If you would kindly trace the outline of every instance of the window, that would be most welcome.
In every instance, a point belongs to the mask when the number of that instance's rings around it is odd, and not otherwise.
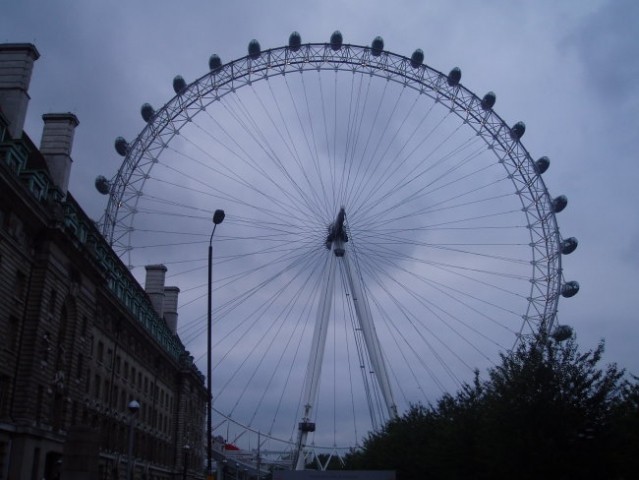
[[[78,354],[78,360],[76,373],[76,377],[78,380],[81,379],[83,370],[84,370],[84,356],[82,353]]]
[[[42,406],[43,396],[44,390],[42,386],[38,386],[37,392],[36,407],[36,411],[35,415],[37,424],[38,422],[39,424],[42,418]]]
[[[118,354],[115,359],[115,371],[119,376],[120,372],[121,362],[121,358]]]
[[[98,342],[97,351],[97,361],[98,363],[102,363],[104,359],[104,345],[102,341],[100,341]]]
[[[107,367],[110,369],[112,368],[113,364],[113,351],[110,347],[107,351],[106,362]]]
[[[71,414],[71,425],[76,425],[77,421],[78,406],[78,402],[77,401],[73,401],[72,405]]]
[[[14,297],[18,300],[22,301],[24,299],[26,291],[26,277],[24,273],[20,271],[17,271],[16,274],[14,288]]]
[[[10,377],[5,375],[0,375],[0,418],[1,418],[7,415],[9,410],[9,399]]]
[[[124,364],[124,379],[127,380],[128,380],[129,376],[129,366],[128,361],[125,361]]]
[[[14,238],[20,242],[24,241],[23,221],[15,214],[11,214],[9,218],[9,232]]]
[[[19,330],[19,323],[18,318],[12,316],[9,318],[8,331],[6,337],[6,345],[7,349],[11,350],[15,349],[18,342]]]
[[[55,309],[57,297],[57,292],[56,290],[52,288],[51,291],[49,298],[48,307],[48,311],[51,315],[55,313]]]
[[[101,381],[100,376],[96,374],[94,378],[94,396],[96,399],[100,399]]]
[[[43,335],[42,340],[41,355],[41,361],[46,363],[49,359],[49,353],[51,352],[52,348],[52,343],[50,337],[49,332],[45,332]]]
[[[43,190],[42,186],[38,183],[36,182],[32,182],[31,185],[31,189],[33,193],[34,196],[38,199],[40,199],[42,194]]]
[[[66,430],[68,413],[69,409],[69,404],[63,399],[62,395],[56,395],[56,405],[57,403],[56,412],[56,416],[54,421],[58,424],[60,429]]]

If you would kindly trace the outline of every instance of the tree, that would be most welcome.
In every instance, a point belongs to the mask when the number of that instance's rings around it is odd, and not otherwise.
[[[611,408],[619,397],[624,372],[614,364],[602,369],[598,367],[604,348],[603,342],[595,349],[581,354],[573,338],[562,344],[548,339],[524,343],[512,353],[501,356],[502,364],[490,370],[484,412],[483,453],[495,478],[606,478],[612,467],[608,456],[606,440]]]
[[[456,395],[444,395],[435,406],[414,405],[402,416],[388,422],[381,431],[371,433],[365,440],[361,449],[349,453],[345,459],[346,468],[350,469],[395,470],[399,480],[453,478],[477,479],[477,472],[481,470],[480,461],[476,456],[477,446],[476,430],[481,422],[481,406],[485,392],[477,373],[473,384],[464,386]]]
[[[599,368],[604,348],[603,341],[595,349],[581,353],[574,339],[559,343],[545,337],[523,341],[514,351],[502,354],[500,364],[489,370],[487,379],[482,381],[477,372],[473,383],[464,385],[455,395],[444,395],[435,405],[411,407],[404,415],[387,423],[381,431],[369,434],[360,450],[352,452],[345,459],[347,468],[368,469],[395,469],[399,480],[424,479],[527,479],[618,478],[631,470],[622,468],[621,464],[635,461],[637,451],[618,445],[623,443],[637,446],[639,386],[623,380],[624,372],[614,364],[603,368]],[[631,416],[634,428],[625,428]]]
[[[431,430],[431,425],[434,420],[431,409],[427,409],[419,404],[411,407],[404,415],[390,421],[378,432],[371,432],[364,441],[362,449],[351,451],[345,458],[346,469],[368,470],[397,470],[399,478],[427,478],[419,464],[414,460],[428,454],[431,438],[428,434]]]
[[[630,479],[636,477],[639,470],[639,377],[632,376],[632,381],[625,382],[618,402],[612,407],[610,424],[609,447],[611,459],[619,478]]]

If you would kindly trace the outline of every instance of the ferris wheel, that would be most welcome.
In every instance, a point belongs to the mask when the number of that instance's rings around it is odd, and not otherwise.
[[[226,219],[216,233],[213,290],[213,392],[217,432],[230,442],[241,443],[243,431],[260,432],[261,438],[287,441],[299,452],[311,446],[332,449],[357,445],[365,435],[416,402],[426,403],[456,389],[527,335],[548,334],[562,340],[571,330],[556,322],[558,298],[574,296],[580,286],[563,280],[561,260],[578,246],[575,238],[562,238],[555,217],[567,204],[565,196],[551,197],[542,178],[550,163],[546,157],[534,160],[521,143],[526,127],[520,122],[510,126],[494,112],[495,93],[477,96],[460,83],[461,69],[445,74],[425,65],[421,49],[408,57],[388,52],[379,36],[368,46],[347,45],[336,31],[327,43],[304,43],[295,31],[285,47],[262,50],[255,40],[249,43],[248,55],[228,63],[211,55],[208,72],[189,84],[178,75],[173,82],[175,94],[160,110],[145,104],[141,112],[146,125],[132,143],[118,137],[115,148],[125,159],[113,180],[97,177],[96,188],[110,197],[102,224],[103,235],[134,272],[147,263],[165,263],[170,281],[180,286],[180,337],[199,362],[205,353],[207,274],[206,254],[215,209],[225,209]]]

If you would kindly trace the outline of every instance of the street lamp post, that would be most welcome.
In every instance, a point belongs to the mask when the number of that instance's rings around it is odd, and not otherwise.
[[[190,447],[187,443],[183,448],[184,453],[183,468],[183,480],[186,480],[187,478],[188,456],[189,454]]]
[[[212,472],[212,390],[211,386],[212,368],[211,358],[212,342],[212,305],[211,301],[212,281],[212,243],[216,227],[225,219],[225,214],[223,210],[215,210],[213,217],[213,222],[214,226],[210,238],[208,250],[208,297],[207,320],[207,390],[208,400],[207,405],[208,409],[207,416],[207,480],[210,479]]]
[[[132,480],[133,464],[133,453],[134,435],[135,419],[140,407],[139,401],[133,400],[128,404],[128,409],[130,413],[129,432],[128,446],[127,469],[127,480]]]

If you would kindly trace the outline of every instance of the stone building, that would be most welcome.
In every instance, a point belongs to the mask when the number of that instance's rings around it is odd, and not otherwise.
[[[39,149],[23,131],[29,97],[28,90],[32,68],[40,54],[32,44],[0,44],[0,480],[99,479],[125,478],[128,466],[128,444],[131,424],[134,434],[133,463],[134,478],[144,479],[193,478],[203,478],[204,425],[207,395],[203,377],[176,334],[178,287],[164,287],[165,266],[147,266],[146,289],[139,285],[68,191],[74,131],[79,122],[73,113],[43,115],[44,127]],[[132,416],[127,407],[134,399],[141,405],[137,414]]]

